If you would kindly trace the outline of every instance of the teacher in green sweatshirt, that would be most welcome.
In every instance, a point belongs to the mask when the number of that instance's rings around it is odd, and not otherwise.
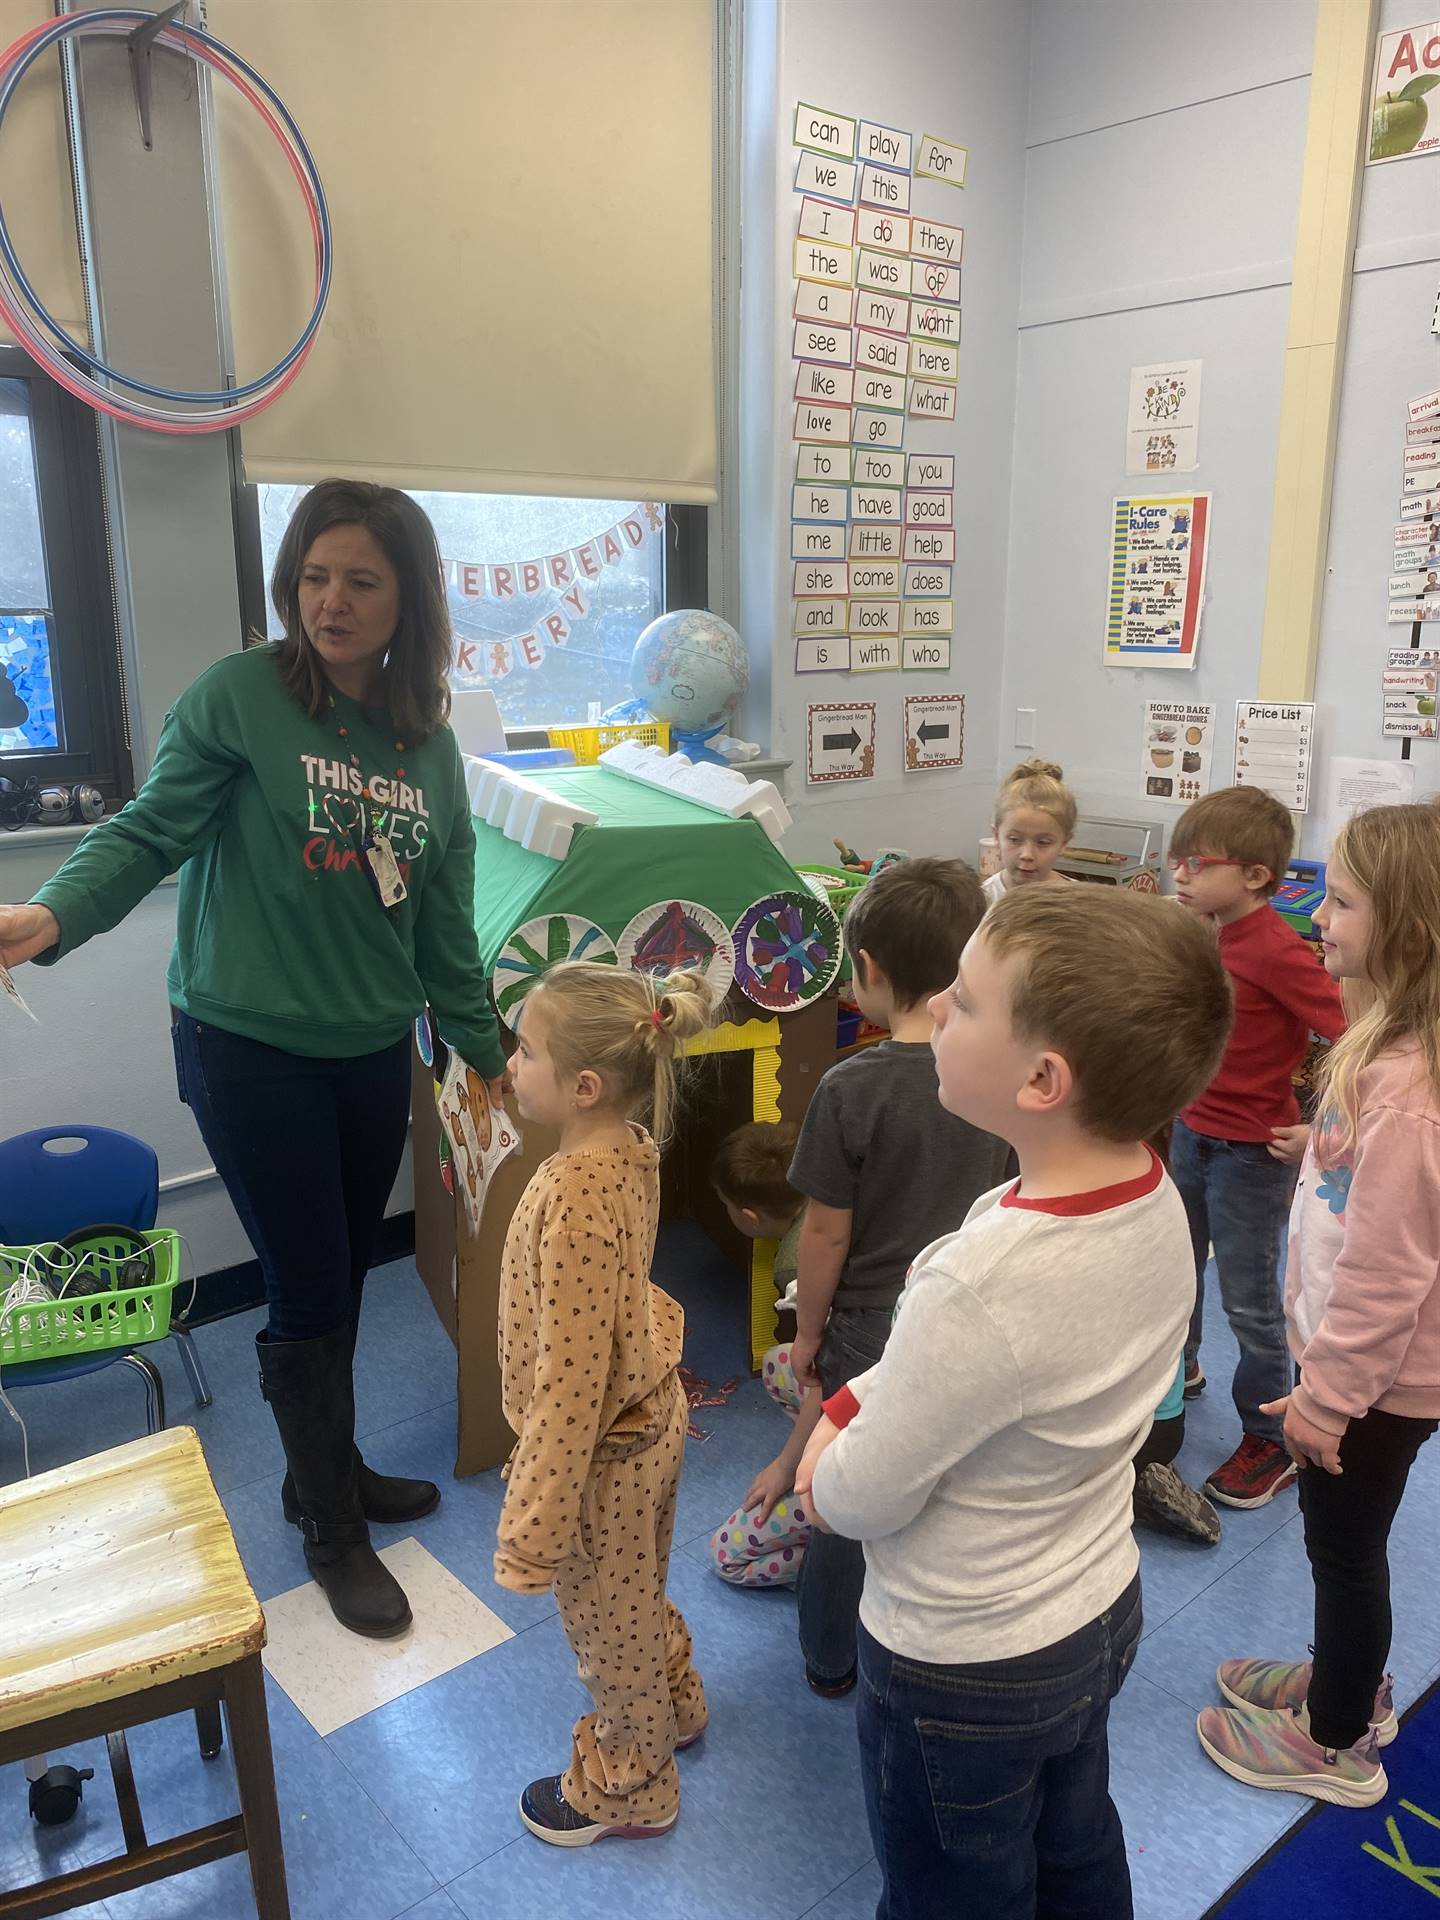
[[[0,907],[0,960],[51,964],[117,924],[167,875],[179,869],[177,936],[168,974],[178,1084],[263,1267],[269,1324],[256,1338],[261,1383],[285,1449],[284,1514],[302,1530],[306,1563],[344,1626],[378,1638],[403,1633],[412,1619],[406,1595],[370,1547],[367,1520],[412,1521],[439,1503],[434,1484],[375,1474],[355,1449],[352,1365],[365,1274],[406,1143],[412,1022],[428,1003],[447,1042],[498,1090],[506,1066],[473,928],[474,833],[458,746],[448,726],[450,629],[436,536],[425,514],[399,490],[329,479],[300,501],[281,545],[270,590],[286,638],[229,656],[204,673],[168,714],[150,775],[137,798],[91,834],[28,906]]]

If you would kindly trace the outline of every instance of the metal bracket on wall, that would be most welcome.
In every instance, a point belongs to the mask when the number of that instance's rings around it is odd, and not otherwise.
[[[136,27],[127,37],[127,46],[143,144],[146,151],[153,151],[151,110],[152,102],[151,57],[153,45],[161,31],[184,13],[188,0],[175,0],[173,4]]]

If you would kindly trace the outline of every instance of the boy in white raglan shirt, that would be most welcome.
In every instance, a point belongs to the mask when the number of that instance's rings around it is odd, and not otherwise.
[[[940,1105],[1013,1144],[1021,1179],[976,1201],[964,1226],[917,1256],[882,1360],[829,1399],[796,1481],[818,1523],[865,1543],[858,1726],[872,1838],[884,1878],[882,1920],[921,1920],[959,1911],[1005,1920],[1063,1911],[1072,1920],[1127,1920],[1132,1908],[1123,1833],[1108,1791],[1107,1710],[1133,1659],[1141,1624],[1137,1552],[1131,1532],[1132,1458],[1176,1370],[1192,1305],[1185,1209],[1147,1141],[1208,1081],[1228,1037],[1232,996],[1212,938],[1161,900],[1101,889],[1056,887],[1007,894],[966,946],[955,985],[931,1002]]]

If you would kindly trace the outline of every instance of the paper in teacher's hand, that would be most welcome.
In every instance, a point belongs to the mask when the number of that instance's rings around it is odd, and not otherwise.
[[[453,1051],[436,1091],[439,1113],[449,1145],[450,1187],[463,1200],[472,1233],[478,1231],[485,1194],[494,1169],[521,1144],[504,1108],[491,1101],[485,1081]]]
[[[0,988],[7,1002],[20,1012],[28,1016],[33,1021],[37,1019],[21,995],[8,969],[0,962]]]

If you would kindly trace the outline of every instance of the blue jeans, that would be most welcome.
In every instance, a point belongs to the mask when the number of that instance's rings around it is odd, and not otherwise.
[[[1044,1649],[1016,1658],[977,1665],[941,1666],[901,1659],[860,1628],[858,1727],[869,1827],[884,1881],[875,1920],[1131,1920],[1133,1909],[1123,1830],[1109,1791],[1108,1712],[1133,1662],[1142,1627],[1139,1575],[1111,1607],[1076,1633]]]
[[[269,1337],[279,1342],[318,1339],[358,1315],[365,1275],[404,1151],[410,1106],[410,1035],[377,1053],[346,1059],[300,1057],[181,1015],[173,1027],[178,1092],[193,1116],[262,1268],[267,1293]]]
[[[1187,1210],[1196,1269],[1196,1301],[1185,1351],[1187,1370],[1197,1359],[1203,1331],[1204,1275],[1209,1249],[1213,1242],[1222,1302],[1240,1351],[1231,1392],[1244,1432],[1281,1444],[1282,1421],[1260,1412],[1261,1405],[1279,1399],[1291,1389],[1291,1369],[1285,1331],[1281,1259],[1294,1183],[1294,1169],[1272,1157],[1264,1143],[1230,1141],[1198,1134],[1177,1119],[1171,1137],[1170,1172]]]
[[[816,1528],[811,1534],[797,1583],[798,1626],[801,1649],[808,1670],[819,1677],[832,1681],[846,1678],[856,1666],[856,1631],[865,1570],[862,1544]],[[893,1309],[835,1309],[831,1313],[815,1360],[826,1398],[880,1360],[893,1320]]]

